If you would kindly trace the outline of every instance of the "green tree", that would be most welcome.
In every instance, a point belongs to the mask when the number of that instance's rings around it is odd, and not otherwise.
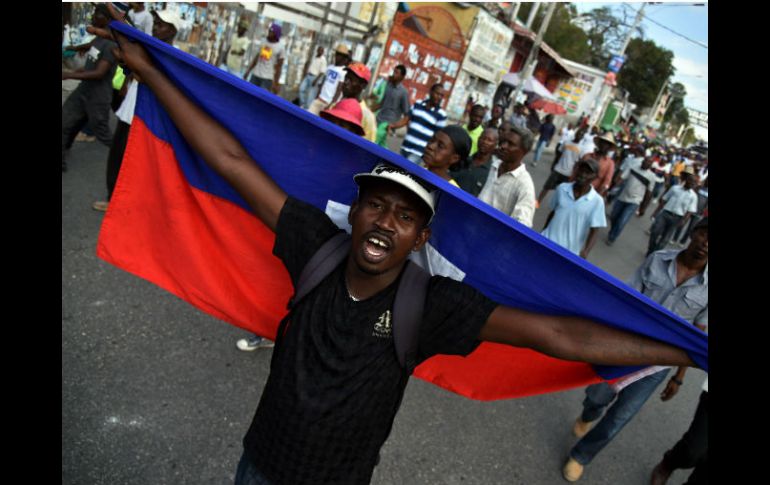
[[[588,43],[588,35],[578,26],[573,22],[577,15],[576,8],[571,4],[566,4],[562,3],[557,6],[547,30],[544,36],[544,41],[564,58],[577,62],[585,64],[591,62],[591,50]]]
[[[640,107],[652,107],[662,86],[675,71],[673,64],[674,53],[657,45],[652,41],[635,38],[630,41],[626,51],[626,60],[617,78],[618,86],[629,91],[629,101],[636,104]]]
[[[590,54],[589,64],[599,69],[606,70],[608,64],[613,55],[620,52],[623,43],[628,34],[629,28],[633,27],[633,20],[629,16],[629,11],[622,9],[615,11],[608,7],[602,7],[590,11],[575,18],[576,25],[582,28],[586,35]],[[637,26],[637,34],[644,36],[644,32],[641,26]]]

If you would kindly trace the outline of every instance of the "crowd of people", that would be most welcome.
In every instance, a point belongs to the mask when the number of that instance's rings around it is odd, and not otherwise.
[[[536,211],[547,206],[549,213],[541,233],[551,241],[586,259],[598,239],[599,230],[610,225],[605,244],[613,245],[632,216],[643,217],[651,203],[656,202],[646,257],[628,284],[704,331],[708,324],[708,161],[695,152],[658,145],[640,136],[616,136],[585,125],[564,127],[558,135],[551,114],[532,131],[532,110],[520,103],[507,118],[503,106],[471,106],[465,124],[450,124],[442,103],[447,93],[441,84],[432,84],[428,97],[411,106],[403,83],[407,68],[396,66],[371,106],[363,97],[372,77],[368,67],[352,60],[348,48],[342,43],[335,48],[333,64],[328,66],[320,46],[300,86],[299,104],[305,109],[357,135],[386,147],[388,133],[406,126],[406,136],[400,148],[402,156],[531,229]],[[82,81],[62,107],[62,171],[66,172],[65,154],[79,131],[88,123],[100,142],[111,147],[107,165],[107,200],[94,203],[95,210],[106,210],[117,177],[136,100],[136,77],[149,72],[149,86],[174,106],[170,117],[205,116],[187,111],[183,94],[173,89],[136,47],[121,42],[124,59],[134,69],[119,90],[118,129],[110,135],[107,126],[117,62],[113,52],[116,42],[97,36],[93,42],[76,48],[88,53],[89,60],[82,71],[61,76]],[[368,445],[364,462],[351,463],[324,453],[331,463],[343,463],[345,468],[335,469],[306,460],[291,443],[269,438],[277,432],[270,419],[296,418],[296,426],[302,426],[301,409],[278,407],[284,397],[272,380],[290,378],[285,370],[277,377],[271,376],[248,436],[235,483],[271,483],[287,473],[308,473],[303,467],[334,478],[343,470],[360,475],[365,482],[395,416],[405,384],[394,381],[389,414],[380,420],[382,434]],[[588,386],[583,410],[572,431],[580,440],[573,448],[562,472],[567,481],[579,480],[587,463],[616,436],[669,374],[670,367],[652,367],[613,384]],[[408,206],[413,224],[394,227],[422,246],[429,235],[428,223],[435,210],[432,199],[408,173],[392,168],[355,179],[362,189],[351,213],[354,228],[392,207]],[[260,172],[253,182],[254,196],[246,200],[265,200],[266,206],[285,210],[266,213],[264,207],[254,210],[278,233],[284,260],[292,250],[312,254],[304,245],[336,230],[305,204],[288,197]],[[456,312],[473,323],[474,335],[458,329],[468,321],[431,322],[458,332],[433,353],[469,353],[483,339],[515,344],[521,336],[503,332],[507,319],[521,316],[512,309],[503,309],[465,285],[442,283],[465,307]],[[701,483],[706,465],[707,381],[693,423],[685,436],[654,469],[652,483],[663,484],[674,469],[696,467],[689,483]],[[242,76],[263,89],[276,93],[284,55],[279,24],[272,24],[256,56]],[[353,302],[369,301],[386,290],[400,272],[388,270],[383,281],[363,277],[355,267],[345,267],[346,293]],[[179,19],[162,11],[146,15],[142,4],[132,4],[131,18],[158,39],[172,44]],[[551,173],[538,194],[524,160],[534,147],[533,167],[558,136]],[[398,242],[382,235],[382,241],[365,242],[360,268],[381,265],[382,247]],[[242,72],[245,30],[241,27],[230,48],[226,65],[231,73]],[[665,401],[677,394],[689,362],[660,356],[660,363],[678,362],[679,367],[661,395]],[[215,133],[182,132],[190,140],[224,146],[230,142],[227,133],[218,129]],[[95,9],[92,25],[102,30],[116,14],[101,3]],[[277,226],[285,211],[308,225],[302,230],[313,237],[289,234],[300,227]],[[274,346],[271,341],[255,336],[236,342],[241,351]],[[340,442],[325,443],[329,436],[318,436],[319,442],[303,441],[302,447],[321,444],[341,453]],[[287,460],[287,455],[297,462],[278,471],[268,458]],[[350,304],[344,294],[330,301],[336,307]],[[303,346],[302,335],[289,334],[290,345]],[[343,451],[352,457],[361,452],[348,446]],[[206,160],[214,169],[220,169],[221,160]],[[317,296],[309,305],[326,305]],[[406,261],[398,260],[393,266],[402,269]],[[290,268],[293,278],[302,265]]]

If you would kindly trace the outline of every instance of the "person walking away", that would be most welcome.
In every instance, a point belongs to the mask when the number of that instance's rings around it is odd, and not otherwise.
[[[316,78],[313,82],[313,87],[321,86],[319,94],[311,103],[308,109],[311,113],[319,115],[321,111],[327,109],[337,100],[340,95],[342,87],[342,83],[345,77],[345,68],[351,61],[348,47],[341,42],[335,49],[334,64],[328,67],[323,75]]]
[[[440,107],[446,93],[442,84],[436,83],[431,88],[428,98],[413,105],[407,118],[391,125],[395,130],[408,123],[407,132],[400,150],[401,155],[414,163],[420,164],[425,148],[438,128],[446,127],[447,121],[447,112]]]
[[[535,190],[531,176],[526,169],[523,159],[532,148],[534,136],[529,130],[513,125],[510,130],[506,130],[499,140],[498,147],[495,154],[501,162],[498,168],[491,173],[479,195],[479,199],[497,209],[528,227],[532,227],[535,208]]]
[[[299,89],[300,106],[304,109],[308,109],[312,101],[316,96],[316,89],[315,80],[325,73],[327,66],[327,62],[324,53],[324,46],[318,46],[315,56],[311,62],[301,83]]]
[[[258,54],[254,58],[244,74],[243,79],[247,79],[250,73],[251,75],[250,82],[275,94],[279,94],[280,86],[279,82],[284,59],[284,46],[280,43],[280,39],[282,31],[280,25],[273,23],[269,27],[266,39],[257,49]]]
[[[371,108],[376,112],[376,118],[378,125],[376,144],[387,148],[387,140],[388,134],[394,130],[393,126],[401,126],[405,118],[408,120],[409,108],[409,95],[402,83],[406,75],[406,67],[402,65],[397,65],[394,69],[386,85],[382,101]]]
[[[670,371],[668,367],[650,367],[624,378],[612,385],[605,383],[591,385],[586,388],[581,416],[577,419],[573,428],[573,434],[581,439],[572,449],[563,470],[564,478],[573,483],[582,476],[585,467],[606,446],[637,413]],[[665,250],[652,253],[637,270],[629,283],[630,286],[678,315],[705,332],[708,325],[708,220],[704,219],[693,232],[692,243],[684,250]],[[675,396],[682,384],[686,369],[680,367],[675,376],[670,379],[662,394],[662,398],[665,402]],[[601,412],[609,406],[603,417]]]
[[[598,176],[599,170],[599,163],[591,154],[576,162],[574,182],[564,183],[558,186],[550,203],[551,210],[541,234],[556,243],[585,259],[589,254],[595,243],[599,228],[606,227],[604,200],[598,193],[592,183]]]
[[[117,65],[113,52],[117,45],[112,41],[98,37],[82,48],[88,52],[84,69],[73,72],[62,71],[62,80],[73,79],[82,81],[62,105],[62,173],[67,171],[66,155],[68,146],[81,128],[88,124],[99,141],[107,147],[112,146],[112,134],[109,128],[109,116],[112,98],[112,81]],[[106,28],[112,16],[105,4],[97,4],[91,20],[92,27]]]
[[[539,138],[536,147],[533,162],[533,166],[537,166],[543,151],[550,143],[554,135],[556,130],[553,122],[554,116],[550,114],[546,116],[545,121],[539,128]]]

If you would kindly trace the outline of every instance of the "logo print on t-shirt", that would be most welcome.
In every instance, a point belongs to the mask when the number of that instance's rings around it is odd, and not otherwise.
[[[391,312],[392,311],[388,310],[380,316],[377,322],[375,322],[372,336],[384,338],[390,338],[392,333],[391,316]]]
[[[260,53],[260,58],[266,61],[268,61],[271,59],[273,52],[271,47],[267,46],[263,46]]]

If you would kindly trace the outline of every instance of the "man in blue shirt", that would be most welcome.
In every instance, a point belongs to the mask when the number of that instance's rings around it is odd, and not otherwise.
[[[410,111],[409,116],[390,126],[394,129],[398,129],[408,123],[407,132],[401,147],[401,155],[413,162],[419,164],[426,146],[437,129],[447,125],[447,112],[441,108],[441,104],[446,94],[444,87],[438,83],[432,86],[428,99],[415,103]]]
[[[598,175],[599,168],[598,161],[589,156],[576,163],[575,182],[562,184],[557,187],[555,196],[551,200],[550,205],[553,210],[549,215],[542,234],[548,238],[583,258],[587,258],[588,254],[594,245],[598,234],[598,228],[606,226],[605,208],[603,199],[593,187],[591,183]]]

